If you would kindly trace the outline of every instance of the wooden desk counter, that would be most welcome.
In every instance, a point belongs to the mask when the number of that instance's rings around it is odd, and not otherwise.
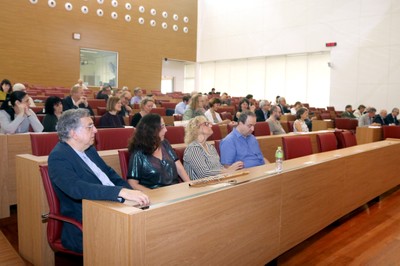
[[[382,129],[381,127],[357,127],[356,130],[356,134],[357,144],[362,144],[374,142],[382,140],[383,136]]]
[[[312,120],[312,131],[316,131],[332,129],[334,128],[334,121],[332,120]]]
[[[31,153],[30,137],[29,134],[0,134],[0,148],[2,157],[1,158],[0,190],[0,218],[10,217],[10,213],[9,206],[17,203],[16,186],[16,176],[15,172],[16,166],[16,155],[21,154]]]
[[[14,249],[8,241],[4,235],[0,230],[0,255],[1,253],[0,260],[0,265],[11,265],[15,266],[19,265],[23,266],[26,264],[25,263],[19,255]]]
[[[289,114],[283,115],[283,113],[280,119],[280,121],[286,122],[290,121],[294,121],[296,120],[296,116],[291,114]]]
[[[247,228],[242,220],[255,225],[261,228],[273,228],[262,232],[259,237],[268,237],[275,244],[276,220],[281,220],[282,228],[297,228],[289,221],[310,221],[310,217],[293,217],[288,213],[281,217],[282,211],[275,217],[277,205],[295,209],[299,208],[293,198],[300,202],[309,199],[317,199],[313,192],[320,191],[328,198],[321,199],[322,203],[328,201],[335,206],[350,197],[355,198],[354,202],[343,204],[346,213],[342,214],[332,213],[320,223],[309,223],[314,227],[296,233],[294,239],[281,232],[281,247],[272,247],[270,243],[263,243],[267,246],[258,246],[264,255],[260,257],[264,262],[279,255],[287,247],[300,242],[315,232],[315,228],[322,228],[327,225],[327,220],[348,213],[355,205],[359,205],[393,187],[398,181],[398,176],[393,176],[391,171],[395,168],[396,175],[399,171],[394,154],[400,149],[400,142],[387,140],[329,152],[316,154],[292,160],[284,161],[284,174],[267,176],[265,172],[274,169],[274,164],[252,168],[249,176],[237,177],[238,181],[253,180],[237,186],[227,186],[221,189],[217,186],[191,189],[184,183],[151,191],[150,195],[153,205],[150,209],[157,219],[168,221],[176,216],[180,216],[180,222],[188,226],[183,232],[214,219],[217,224],[212,229],[234,235],[238,228]],[[17,171],[19,251],[24,258],[35,265],[54,265],[54,255],[47,243],[46,232],[46,223],[42,222],[41,214],[49,212],[38,166],[47,163],[47,156],[38,157],[26,154],[17,156]],[[96,202],[96,208],[106,208],[108,213],[108,206],[115,206],[109,219],[116,219],[115,227],[119,228],[118,219],[123,219],[125,225],[137,220],[120,213],[121,208],[126,211],[139,214],[148,212],[124,205],[111,203]],[[99,151],[100,156],[116,171],[120,172],[117,150]],[[368,177],[377,173],[372,164],[368,163],[371,159],[378,160],[385,174],[380,173],[375,179],[364,179],[364,174]],[[129,255],[124,259],[133,259],[131,248],[143,248],[137,245],[141,241],[129,239]],[[271,209],[261,212],[247,208],[260,206],[260,202],[265,202]],[[171,222],[168,226],[171,234],[178,232],[181,238],[180,228]],[[157,216],[166,211],[165,206],[173,206],[177,207],[162,219]],[[224,232],[221,226],[237,216],[233,227],[229,227]],[[336,188],[341,187],[342,192],[322,192],[331,187]],[[191,222],[203,215],[209,218],[203,220],[196,225]],[[329,179],[337,177],[336,173],[340,176],[339,185]],[[276,199],[276,195],[288,195],[287,199]],[[143,231],[128,227],[136,234]],[[338,195],[337,200],[330,202],[333,196],[328,195]],[[176,239],[168,233],[165,239]],[[231,210],[226,215],[220,208]],[[252,219],[243,219],[248,212]],[[180,245],[174,245],[175,251],[180,250]],[[279,142],[278,136],[268,136]],[[269,137],[260,137],[260,146],[264,146],[261,140]],[[342,171],[354,171],[343,176]],[[256,219],[261,215],[263,225]],[[245,234],[240,233],[237,237],[242,239]],[[218,245],[225,245],[213,238]],[[239,188],[245,186],[245,194]],[[295,211],[294,214],[301,215],[301,211]],[[147,236],[158,237],[149,232]],[[304,208],[305,213],[314,213]],[[255,258],[260,255],[254,250]],[[320,173],[330,173],[326,177]],[[295,191],[303,187],[305,191]],[[202,203],[198,206],[197,197]],[[222,202],[215,205],[209,202]],[[102,212],[95,217],[103,216]],[[144,226],[141,222],[136,226]],[[349,161],[347,157],[355,158]],[[199,234],[199,239],[205,238]],[[163,256],[169,256],[167,251]],[[234,210],[241,210],[236,214]],[[211,213],[204,212],[209,209]]]
[[[198,189],[189,188],[185,183],[148,192],[151,199],[156,202],[145,211],[115,203],[94,201],[84,201],[84,235],[85,265],[157,265],[161,264],[176,265],[218,265],[222,264],[249,265],[262,265],[301,242],[349,212],[400,183],[399,167],[392,154],[400,150],[400,142],[390,141],[382,141],[329,152],[321,153],[285,161],[283,173],[267,175],[274,165],[261,166],[251,169],[251,173],[243,178],[250,181],[234,186],[228,185],[218,189],[212,186]],[[371,157],[381,165],[378,171],[373,164],[368,163]],[[265,177],[260,177],[260,173],[264,173]]]

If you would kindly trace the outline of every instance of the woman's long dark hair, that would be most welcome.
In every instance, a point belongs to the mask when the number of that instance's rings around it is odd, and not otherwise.
[[[46,99],[45,106],[45,113],[53,115],[54,113],[54,105],[55,105],[62,102],[61,98],[60,98],[56,96],[50,96]]]
[[[15,112],[13,107],[15,106],[15,103],[17,100],[22,103],[23,98],[27,95],[25,92],[21,91],[16,91],[11,93],[9,100],[4,101],[0,109],[2,109],[6,111],[10,116],[12,122],[14,120]],[[10,105],[11,103],[11,107]]]
[[[161,140],[159,136],[159,133],[161,129],[161,117],[159,114],[151,113],[141,118],[141,119],[137,125],[134,135],[129,142],[128,149],[131,154],[135,150],[141,150],[145,155],[150,155],[160,146]]]

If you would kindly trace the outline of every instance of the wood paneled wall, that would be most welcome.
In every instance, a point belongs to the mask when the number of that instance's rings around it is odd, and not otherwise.
[[[56,0],[56,8],[49,8],[47,0],[38,0],[37,4],[31,4],[29,0],[2,0],[0,4],[0,31],[3,35],[0,39],[0,79],[7,78],[14,82],[26,82],[48,86],[54,86],[59,85],[69,87],[76,83],[79,77],[80,65],[80,48],[89,48],[115,51],[119,52],[119,68],[118,82],[119,88],[125,85],[131,88],[140,86],[148,90],[161,88],[161,75],[162,59],[166,57],[187,61],[196,61],[197,15],[197,0],[173,0],[169,1],[151,0],[118,0],[118,7],[113,7],[110,0],[105,0],[103,5],[94,0],[89,1],[69,0]],[[67,12],[64,6],[66,2],[72,3],[73,7],[72,11]],[[72,33],[81,33],[81,40],[72,40]],[[83,14],[80,9],[85,4],[89,9],[89,14]],[[104,11],[103,17],[98,17],[95,11],[100,8]],[[118,12],[118,19],[114,20],[110,16],[113,11]],[[149,22],[152,18],[157,21],[156,27],[151,27]],[[142,14],[138,11],[138,6],[144,6],[146,11]],[[138,23],[138,17],[142,17],[146,20],[144,25]],[[128,23],[124,18],[126,14],[131,15],[132,20]],[[133,6],[130,11],[124,7],[128,2]],[[154,16],[149,13],[153,7],[158,13]],[[161,26],[162,22],[166,22],[168,27],[165,31]],[[168,18],[162,18],[162,11],[168,12]],[[180,29],[175,32],[172,27],[175,23]],[[173,18],[173,14],[177,14],[179,18],[176,22]],[[186,15],[189,19],[188,23],[182,22]],[[188,34],[183,32],[185,25],[189,30]]]

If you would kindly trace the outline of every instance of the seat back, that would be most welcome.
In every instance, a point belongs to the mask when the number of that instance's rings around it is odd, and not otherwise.
[[[40,165],[39,168],[41,175],[44,188],[48,202],[49,208],[49,217],[47,221],[47,236],[48,242],[51,248],[55,251],[66,253],[74,255],[82,256],[82,254],[64,248],[61,242],[61,235],[63,224],[62,220],[54,219],[53,220],[52,215],[57,216],[61,216],[60,209],[60,205],[58,197],[53,188],[48,172],[48,165]]]
[[[220,144],[221,140],[214,140],[214,145],[217,152],[220,157]]]
[[[357,145],[357,142],[356,137],[353,132],[349,131],[343,131],[341,133],[343,137],[344,143],[344,147],[349,147]]]
[[[118,154],[120,165],[121,171],[121,175],[124,180],[127,180],[127,176],[129,164],[130,154],[128,150],[126,149],[120,149],[122,150],[118,150]]]
[[[253,132],[254,136],[260,136],[271,135],[271,134],[268,122],[262,121],[264,122],[257,122],[254,127],[254,131]]]
[[[311,140],[309,136],[289,136],[285,137],[282,137],[282,139],[284,154],[286,160],[300,157],[312,154],[312,149]]]
[[[170,143],[171,144],[175,144],[184,143],[184,139],[185,131],[184,127],[180,126],[166,126],[167,130],[166,134],[165,132],[165,137]]]
[[[98,151],[102,150],[121,149],[125,148],[128,146],[128,142],[135,132],[135,128],[101,128],[103,129],[98,129],[98,130],[95,136],[96,144],[96,148]]]
[[[219,125],[215,124],[216,125],[212,125],[213,134],[207,139],[209,140],[215,140],[222,139],[222,135],[221,130]]]
[[[183,164],[183,158],[186,147],[184,146],[182,147],[174,147],[173,149],[177,155],[182,164]]]
[[[228,135],[231,131],[232,133],[232,131],[234,127],[231,123],[227,125],[227,133]]]
[[[160,115],[161,116],[166,116],[166,108],[164,107],[159,107],[155,108],[152,108],[150,112],[151,113],[156,113]]]
[[[59,140],[57,132],[47,132],[49,133],[43,132],[45,133],[30,133],[31,145],[32,150],[32,154],[36,156],[44,156],[49,155],[53,148],[55,147]]]
[[[233,121],[233,115],[229,112],[222,112],[221,114],[220,112],[221,119],[224,120],[228,119],[232,121]]]
[[[338,129],[343,129],[355,131],[357,126],[358,126],[358,121],[357,119],[341,118],[335,118],[335,127]]]
[[[316,136],[318,148],[319,152],[323,152],[337,149],[337,141],[336,137],[334,133],[324,133],[320,134],[317,134]]]
[[[400,138],[400,126],[382,126],[383,132],[383,139],[390,138]]]

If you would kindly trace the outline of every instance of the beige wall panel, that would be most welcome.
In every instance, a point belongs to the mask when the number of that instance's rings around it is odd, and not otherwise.
[[[161,62],[164,57],[188,61],[196,61],[197,9],[197,0],[149,1],[134,1],[122,0],[118,1],[119,5],[115,8],[111,6],[111,1],[106,0],[104,4],[100,5],[95,1],[86,2],[74,0],[68,1],[73,4],[73,10],[69,12],[65,10],[64,6],[67,1],[58,0],[55,8],[49,8],[46,1],[39,1],[34,5],[27,1],[2,0],[0,6],[0,14],[2,21],[0,28],[5,38],[0,39],[0,55],[3,61],[0,67],[0,73],[14,82],[26,82],[48,86],[60,85],[68,87],[76,83],[79,76],[80,59],[79,48],[88,48],[117,51],[119,55],[119,86],[126,85],[130,87],[141,86],[147,89],[160,89],[161,83]],[[71,35],[75,32],[81,34],[81,40],[73,40]],[[82,5],[87,5],[89,13],[85,15],[80,10]],[[95,12],[99,8],[103,9],[104,13],[103,17],[98,17]],[[155,19],[157,23],[156,27],[151,27],[149,23],[150,19]],[[137,22],[140,15],[145,19],[145,24],[141,25]],[[142,4],[145,8],[145,12],[140,14],[137,8]],[[169,27],[165,30],[160,27],[162,22],[167,22]],[[114,11],[118,13],[118,19],[114,20],[110,14]],[[133,18],[129,23],[124,20],[126,13]],[[171,27],[174,23],[180,28],[176,33]],[[133,8],[128,11],[124,5],[129,2]],[[157,10],[155,17],[149,13],[152,8]],[[168,12],[168,18],[164,19],[162,15],[163,10]],[[186,35],[182,30],[185,26],[190,29]],[[176,22],[172,17],[175,13],[180,17]],[[190,19],[188,23],[183,22],[184,15]]]

